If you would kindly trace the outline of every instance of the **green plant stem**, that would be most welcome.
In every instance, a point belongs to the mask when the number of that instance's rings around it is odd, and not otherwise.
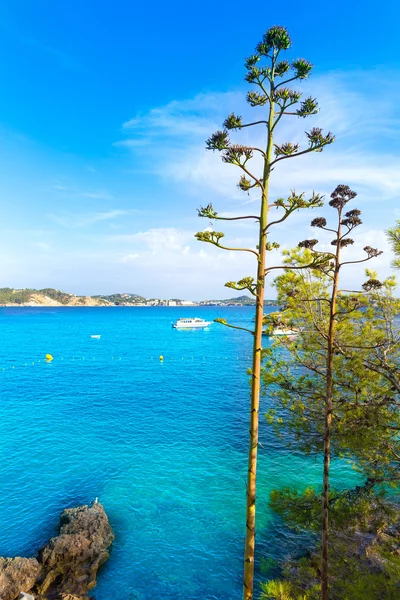
[[[248,458],[247,493],[246,510],[246,531],[244,561],[244,577],[243,600],[253,600],[254,594],[254,574],[256,519],[256,483],[259,425],[260,386],[263,324],[265,284],[266,252],[269,181],[273,151],[273,129],[275,113],[274,102],[270,102],[267,130],[268,139],[264,164],[261,205],[259,228],[259,249],[256,288],[256,307],[254,337],[253,358],[251,380],[250,425],[249,431],[250,435]],[[272,76],[270,86],[272,96],[274,85]],[[273,72],[274,66],[274,60],[271,67]]]

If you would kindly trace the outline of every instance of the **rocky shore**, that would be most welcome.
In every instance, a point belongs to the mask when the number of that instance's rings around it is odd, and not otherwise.
[[[107,516],[102,505],[96,502],[89,506],[82,506],[64,510],[61,515],[58,535],[50,540],[38,553],[36,557],[28,558],[0,558],[0,600],[15,600],[20,597],[21,592],[29,593],[36,600],[87,600],[89,591],[96,585],[97,568],[109,558],[108,550],[114,538]]]

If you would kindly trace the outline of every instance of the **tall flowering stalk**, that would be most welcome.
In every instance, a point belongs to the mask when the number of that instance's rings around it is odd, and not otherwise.
[[[269,188],[271,173],[281,162],[312,152],[319,152],[335,140],[331,132],[325,135],[319,127],[306,132],[306,147],[291,142],[275,143],[275,135],[279,124],[286,116],[304,118],[318,113],[318,104],[313,97],[302,98],[302,94],[288,86],[289,83],[308,78],[313,67],[307,60],[300,58],[290,62],[281,59],[281,54],[291,48],[291,40],[287,30],[280,26],[274,26],[267,31],[256,48],[255,53],[245,61],[246,72],[245,80],[254,87],[247,95],[247,101],[251,107],[262,110],[262,118],[249,123],[244,123],[241,116],[232,113],[225,119],[222,130],[215,132],[206,142],[207,149],[221,152],[223,162],[237,166],[242,173],[237,187],[246,192],[256,188],[261,195],[258,215],[231,217],[220,217],[211,204],[199,209],[199,216],[214,220],[226,221],[252,219],[258,223],[258,238],[256,248],[232,248],[221,243],[225,233],[214,231],[203,231],[196,234],[197,239],[226,250],[251,253],[256,259],[256,276],[245,277],[236,282],[228,282],[225,286],[237,290],[246,290],[254,296],[256,301],[254,330],[245,329],[254,337],[252,368],[251,372],[250,439],[248,458],[246,517],[246,533],[244,563],[244,600],[252,600],[254,591],[254,572],[256,513],[256,480],[259,416],[260,384],[265,278],[269,271],[281,266],[267,267],[267,253],[279,247],[277,243],[268,241],[271,227],[285,221],[295,210],[322,206],[322,199],[317,193],[307,199],[301,194],[291,193],[287,199],[279,198],[270,203]],[[232,143],[228,132],[241,130],[248,127],[262,127],[265,132],[265,140],[263,148]],[[256,174],[252,165],[255,157],[262,158],[262,174]],[[279,218],[269,222],[268,215],[271,206],[280,210]],[[216,320],[229,327],[238,328],[221,319]]]
[[[378,256],[381,252],[368,246],[364,249],[367,256],[363,260],[341,262],[341,250],[355,242],[348,236],[361,222],[359,217],[361,213],[358,209],[350,210],[343,215],[343,210],[347,203],[357,195],[348,186],[340,185],[334,190],[331,196],[330,206],[336,209],[338,214],[337,228],[333,230],[335,237],[331,243],[336,248],[335,253],[330,256],[331,260],[327,272],[332,279],[331,296],[329,302],[329,325],[327,335],[326,391],[325,406],[324,446],[323,489],[322,553],[321,594],[321,600],[328,600],[329,588],[329,569],[328,550],[329,528],[329,498],[330,476],[331,446],[331,436],[333,409],[334,367],[333,369],[334,353],[336,349],[335,338],[337,320],[341,313],[337,309],[337,303],[339,291],[339,273],[343,265],[364,262]],[[326,227],[326,220],[322,218],[317,218],[312,221],[311,225],[327,231],[333,231]],[[364,284],[366,292],[380,286],[380,282],[371,279]],[[317,242],[316,240],[306,240],[298,245],[313,250]]]
[[[335,435],[338,436],[339,413],[345,405],[346,426],[351,429],[351,403],[347,395],[355,379],[356,395],[356,409],[361,410],[361,394],[367,378],[363,370],[371,370],[370,364],[377,364],[374,369],[385,378],[385,366],[381,361],[374,361],[376,352],[379,356],[388,354],[391,347],[391,336],[383,332],[383,326],[391,321],[383,311],[385,304],[374,294],[384,286],[371,272],[361,291],[339,290],[340,276],[344,266],[367,262],[383,253],[369,246],[364,247],[365,257],[358,260],[342,260],[343,249],[353,245],[352,232],[362,224],[360,209],[345,210],[348,203],[358,195],[346,185],[340,185],[333,191],[329,204],[337,213],[336,225],[328,228],[326,218],[319,217],[312,220],[311,226],[333,234],[331,244],[335,249],[331,252],[315,250],[319,240],[309,239],[299,242],[297,250],[286,253],[286,264],[289,269],[296,269],[320,257],[322,261],[317,270],[312,268],[295,274],[290,270],[276,279],[279,298],[287,307],[285,315],[300,333],[295,340],[283,339],[279,342],[287,348],[298,369],[294,376],[288,362],[283,361],[278,365],[269,364],[269,369],[264,375],[265,384],[270,387],[272,396],[276,397],[290,413],[286,425],[291,429],[294,422],[298,442],[308,449],[323,450],[323,464],[321,568],[321,600],[329,600],[329,553],[330,505],[332,501],[330,493],[330,469],[332,440],[337,443],[336,438],[332,437],[333,419],[336,419]],[[369,301],[381,306],[378,320],[370,306]],[[348,381],[342,382],[346,377],[345,364],[347,359],[349,363]],[[271,411],[266,418],[275,420]],[[369,381],[367,390],[370,394],[372,389]],[[352,382],[350,363],[354,373]],[[314,378],[310,380],[307,370]],[[382,404],[382,397],[376,402]]]

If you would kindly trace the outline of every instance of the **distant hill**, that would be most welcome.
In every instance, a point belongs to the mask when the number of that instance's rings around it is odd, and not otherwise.
[[[51,288],[46,288],[38,290],[28,288],[24,289],[0,288],[0,306],[126,306],[143,305],[181,305],[185,305],[185,302],[177,299],[170,300],[147,299],[142,296],[135,294],[122,293],[107,295],[83,296],[79,296]],[[243,306],[256,304],[254,298],[244,295],[235,298],[220,300],[214,300],[198,302],[193,302],[193,305],[209,305],[230,306],[235,305]],[[275,300],[266,300],[264,305],[270,305],[277,304]]]
[[[100,299],[96,299],[89,296],[78,296],[51,288],[46,288],[38,290],[26,288],[25,289],[0,288],[0,305],[40,306],[94,306],[107,305],[112,304]]]
[[[219,301],[223,304],[230,304],[234,303],[244,305],[251,305],[255,304],[255,299],[251,297],[244,295],[240,295],[242,296]]]
[[[132,294],[122,293],[123,294],[101,295],[97,295],[92,297],[95,299],[100,300],[113,305],[132,305],[145,302],[146,298],[136,294]]]
[[[220,305],[233,305],[248,306],[255,305],[255,299],[256,298],[244,295],[236,297],[222,300],[218,300],[206,301],[208,303],[214,303]],[[275,300],[266,299],[264,302],[264,305],[269,306],[269,305],[274,306],[276,305],[277,301]]]

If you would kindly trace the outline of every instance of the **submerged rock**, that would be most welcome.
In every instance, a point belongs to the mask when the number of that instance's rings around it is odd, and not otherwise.
[[[96,502],[91,506],[84,506],[64,510],[60,517],[59,534],[53,538],[39,552],[37,558],[28,558],[0,559],[0,599],[5,600],[16,600],[21,592],[31,593],[35,598],[40,596],[41,600],[84,600],[89,592],[96,584],[96,577],[99,566],[109,558],[108,550],[114,538],[107,516],[101,504]]]

